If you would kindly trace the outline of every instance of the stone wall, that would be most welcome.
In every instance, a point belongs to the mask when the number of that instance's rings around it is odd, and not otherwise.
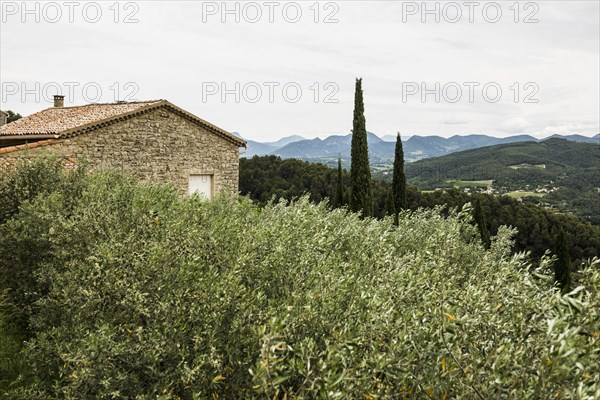
[[[43,153],[61,156],[67,158],[88,160],[93,168],[109,169],[129,172],[146,181],[154,183],[170,183],[187,193],[189,176],[197,174],[214,174],[214,192],[238,193],[239,169],[239,146],[165,108],[159,108],[134,117],[46,146],[21,150],[0,155],[0,164],[19,157],[28,157]]]

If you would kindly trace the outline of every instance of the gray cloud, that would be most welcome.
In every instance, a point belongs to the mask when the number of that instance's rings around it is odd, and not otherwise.
[[[384,135],[397,132],[442,135],[484,133],[504,136],[525,131],[537,135],[568,132],[590,135],[600,132],[599,97],[600,6],[597,2],[577,1],[538,2],[537,24],[515,23],[509,7],[513,2],[503,3],[503,17],[497,24],[488,23],[476,12],[474,23],[421,22],[419,14],[402,22],[402,2],[368,1],[337,2],[336,23],[321,23],[328,12],[320,2],[320,23],[313,23],[312,2],[302,2],[303,19],[296,23],[288,23],[277,13],[274,23],[222,22],[217,14],[203,23],[202,8],[208,2],[138,1],[137,24],[114,23],[106,2],[102,19],[94,25],[78,18],[72,23],[23,22],[14,17],[0,24],[0,83],[26,84],[25,90],[55,82],[79,82],[72,105],[86,102],[81,86],[95,82],[102,90],[102,102],[129,95],[123,85],[136,84],[138,99],[165,98],[228,130],[238,131],[252,139],[269,140],[293,133],[312,137],[349,131],[351,125],[354,77],[363,76],[368,130]],[[203,89],[207,83],[223,84],[228,89],[255,83],[262,85],[266,82],[278,82],[274,102],[267,101],[267,87],[256,104],[229,94],[223,103],[220,92],[203,102]],[[428,88],[455,82],[463,88],[463,99],[454,103],[441,93],[439,102],[430,94],[423,103],[419,93],[403,101],[403,83],[426,83]],[[50,105],[20,91],[15,95],[1,94],[0,107],[28,114]],[[297,84],[303,92],[298,102],[287,101],[280,89],[287,83]],[[480,88],[492,82],[503,90],[498,102],[486,101]],[[464,82],[479,82],[473,102],[468,101]],[[524,85],[535,83],[537,104],[523,101],[533,92]],[[335,90],[325,90],[326,83],[335,84]],[[324,102],[327,96],[338,102]],[[122,20],[128,10],[120,10]],[[520,20],[527,14],[521,9]]]

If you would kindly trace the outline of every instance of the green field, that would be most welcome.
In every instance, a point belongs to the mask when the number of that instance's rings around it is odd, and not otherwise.
[[[448,180],[445,182],[453,184],[455,187],[464,188],[480,187],[485,186],[489,189],[491,189],[493,184],[493,180],[476,180],[472,181],[462,180]]]
[[[547,165],[543,164],[537,164],[531,165],[533,164],[528,164],[524,163],[524,164],[511,165],[507,166],[512,169],[525,169],[532,168],[545,169]]]
[[[512,192],[506,193],[506,195],[512,198],[535,197],[543,197],[547,194],[543,193],[539,193],[527,191],[514,191]]]

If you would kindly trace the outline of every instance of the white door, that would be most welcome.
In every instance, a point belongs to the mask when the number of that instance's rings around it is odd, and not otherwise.
[[[206,199],[211,200],[213,195],[213,175],[190,175],[189,180],[189,194],[198,193],[201,197],[205,197]]]

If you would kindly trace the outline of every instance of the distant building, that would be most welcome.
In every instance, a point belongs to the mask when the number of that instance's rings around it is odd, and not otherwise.
[[[7,124],[8,114],[7,112],[0,110],[0,126],[2,126]]]
[[[54,106],[0,127],[0,167],[10,165],[20,158],[36,156],[43,153],[57,155],[66,159],[68,163],[75,163],[80,159],[88,160],[92,168],[116,169],[129,172],[146,181],[152,182],[171,183],[186,193],[199,192],[209,198],[220,192],[237,194],[239,177],[239,149],[246,146],[246,141],[164,100],[99,104],[70,107],[64,107],[64,96],[55,96]]]

